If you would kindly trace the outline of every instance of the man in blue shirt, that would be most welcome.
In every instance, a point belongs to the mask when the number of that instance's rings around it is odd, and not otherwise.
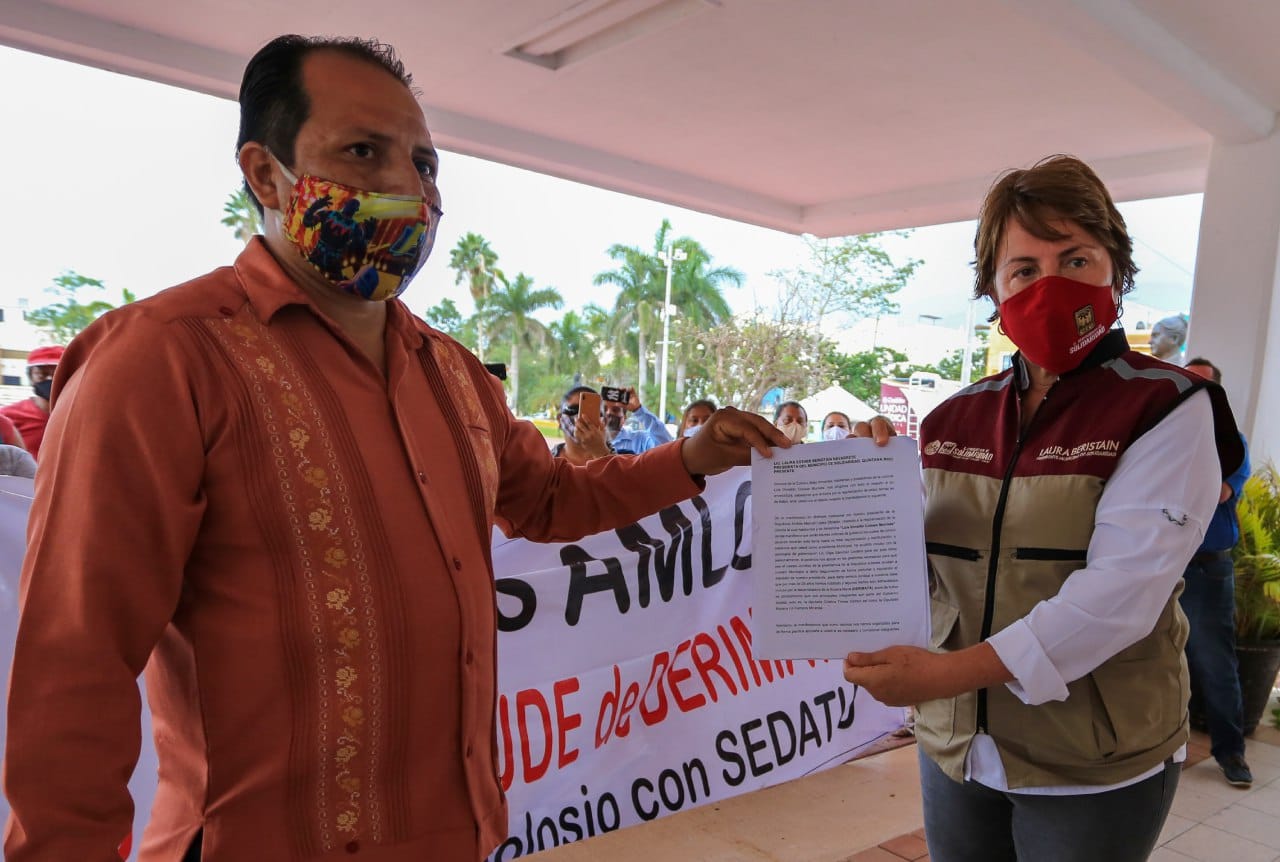
[[[1244,756],[1242,701],[1235,654],[1234,597],[1234,577],[1231,550],[1240,537],[1235,510],[1236,502],[1251,468],[1246,447],[1245,458],[1239,469],[1223,483],[1219,504],[1206,530],[1202,544],[1187,566],[1184,576],[1185,588],[1180,600],[1181,606],[1190,623],[1190,633],[1186,651],[1192,687],[1200,699],[1211,740],[1211,752],[1230,784],[1242,787],[1251,786],[1253,776]],[[1186,363],[1185,369],[1220,384],[1222,372],[1205,358],[1195,358]]]
[[[618,453],[640,454],[658,445],[673,441],[673,437],[661,419],[643,407],[634,388],[628,388],[626,403],[607,401],[603,402],[605,426],[613,450]],[[627,411],[632,414],[632,420],[639,425],[634,429],[625,427]]]

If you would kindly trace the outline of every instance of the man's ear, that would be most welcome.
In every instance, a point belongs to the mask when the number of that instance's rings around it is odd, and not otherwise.
[[[265,209],[281,210],[281,195],[276,185],[277,175],[270,153],[261,143],[250,141],[243,145],[238,154],[238,161],[246,182],[255,196]]]

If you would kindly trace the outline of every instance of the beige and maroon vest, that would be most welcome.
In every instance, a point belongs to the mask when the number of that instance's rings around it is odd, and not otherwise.
[[[1085,564],[1097,503],[1123,452],[1194,392],[1207,387],[1213,400],[1216,437],[1225,475],[1238,464],[1241,453],[1223,391],[1178,368],[1129,350],[1122,330],[1109,332],[1080,368],[1060,377],[1023,435],[1019,433],[1018,365],[961,391],[926,417],[920,439],[927,492],[925,527],[930,573],[933,648],[950,652],[979,643],[1027,614],[1038,602],[1056,595],[1067,578]],[[1151,633],[1068,686],[1067,699],[1029,707],[1003,685],[919,705],[916,733],[923,750],[956,780],[963,780],[965,759],[975,732],[988,732],[999,749],[1010,787],[1114,784],[1143,773],[1174,753],[1187,740],[1188,677],[1183,653],[1188,625],[1177,604],[1180,584],[1164,605]]]

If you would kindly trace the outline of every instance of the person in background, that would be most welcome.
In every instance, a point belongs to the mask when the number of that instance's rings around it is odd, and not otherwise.
[[[661,444],[670,442],[674,439],[664,423],[655,415],[643,407],[634,388],[628,388],[626,403],[610,401],[603,402],[604,419],[609,443],[615,453],[622,454],[640,454]],[[625,428],[628,413],[640,424],[638,429]]]
[[[27,451],[25,441],[12,420],[0,412],[0,444],[11,446]]]
[[[787,401],[778,405],[775,411],[774,425],[782,431],[792,443],[804,443],[808,434],[808,425],[807,414],[803,406],[797,401]]]
[[[25,478],[35,478],[37,463],[28,451],[20,447],[6,444],[0,444],[0,475],[15,476]]]
[[[1246,444],[1244,461],[1221,485],[1217,506],[1200,546],[1187,565],[1183,576],[1185,585],[1180,604],[1191,626],[1186,652],[1192,688],[1202,709],[1211,741],[1211,752],[1229,784],[1240,787],[1250,787],[1254,778],[1245,757],[1245,741],[1243,733],[1243,707],[1235,651],[1234,571],[1231,550],[1239,539],[1236,502],[1251,471]],[[1188,361],[1185,367],[1188,371],[1221,385],[1221,371],[1209,360],[1197,357]]]
[[[678,431],[681,437],[689,437],[694,435],[710,418],[717,408],[715,402],[709,399],[701,399],[690,403],[684,410]]]
[[[0,414],[15,425],[32,457],[37,460],[49,417],[49,398],[55,371],[64,353],[63,346],[47,346],[34,349],[29,353],[27,361],[27,373],[34,393],[32,397],[0,409]]]
[[[564,441],[555,445],[551,450],[554,457],[562,457],[579,467],[592,460],[616,454],[607,439],[607,432],[602,415],[580,415],[580,403],[583,393],[596,393],[596,389],[586,386],[578,386],[569,390],[563,398],[559,414],[559,424]]]
[[[629,458],[601,458],[582,468],[552,457],[540,431],[510,414],[502,387],[469,350],[415,317],[398,297],[427,260],[442,213],[438,157],[411,79],[391,47],[371,40],[289,35],[272,40],[250,59],[239,91],[238,164],[265,228],[229,265],[101,316],[73,341],[59,365],[32,508],[9,690],[4,792],[11,807],[4,848],[7,862],[108,862],[131,827],[132,805],[126,783],[139,754],[139,675],[145,665],[158,759],[158,787],[138,856],[145,862],[369,859],[378,862],[478,862],[508,835],[508,811],[496,761],[497,625],[490,547],[495,524],[531,540],[564,542],[629,523],[699,493],[707,476],[789,444],[764,418],[725,408],[697,436]]]
[[[916,724],[927,844],[934,862],[1141,862],[1149,858],[1170,809],[1188,742],[1187,624],[1177,602],[1186,562],[1201,543],[1218,501],[1220,484],[1243,460],[1239,433],[1220,386],[1129,348],[1123,329],[1111,329],[1134,279],[1133,241],[1109,193],[1092,169],[1074,157],[1055,156],[998,178],[982,204],[976,234],[975,298],[991,298],[1001,328],[1019,349],[1010,368],[960,391],[933,410],[922,423],[920,441],[926,493],[924,530],[929,567],[932,632],[930,649],[904,645],[846,656],[844,676],[887,705],[917,704]]]
[[[1160,360],[1179,366],[1183,366],[1183,355],[1182,351],[1188,337],[1188,319],[1182,315],[1172,315],[1161,320],[1154,324],[1150,332],[1149,343],[1151,354]]]
[[[828,441],[846,439],[852,432],[852,423],[847,414],[839,411],[832,411],[824,417],[821,431],[823,439]]]

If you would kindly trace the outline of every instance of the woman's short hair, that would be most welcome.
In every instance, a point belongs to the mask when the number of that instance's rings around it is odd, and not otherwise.
[[[975,269],[974,298],[990,297],[995,302],[995,278],[998,258],[1010,218],[1015,218],[1033,236],[1047,241],[1066,238],[1050,222],[1064,219],[1076,223],[1098,241],[1109,253],[1113,271],[1113,285],[1122,295],[1132,290],[1137,268],[1133,260],[1133,243],[1124,220],[1103,183],[1092,169],[1078,158],[1066,155],[1054,155],[1039,161],[1031,169],[1012,170],[1001,176],[989,190],[980,210],[975,238]]]
[[[822,424],[825,428],[828,419],[832,416],[839,416],[844,418],[847,425],[852,429],[853,423],[850,417],[845,413],[841,411],[831,411],[823,417]]]

